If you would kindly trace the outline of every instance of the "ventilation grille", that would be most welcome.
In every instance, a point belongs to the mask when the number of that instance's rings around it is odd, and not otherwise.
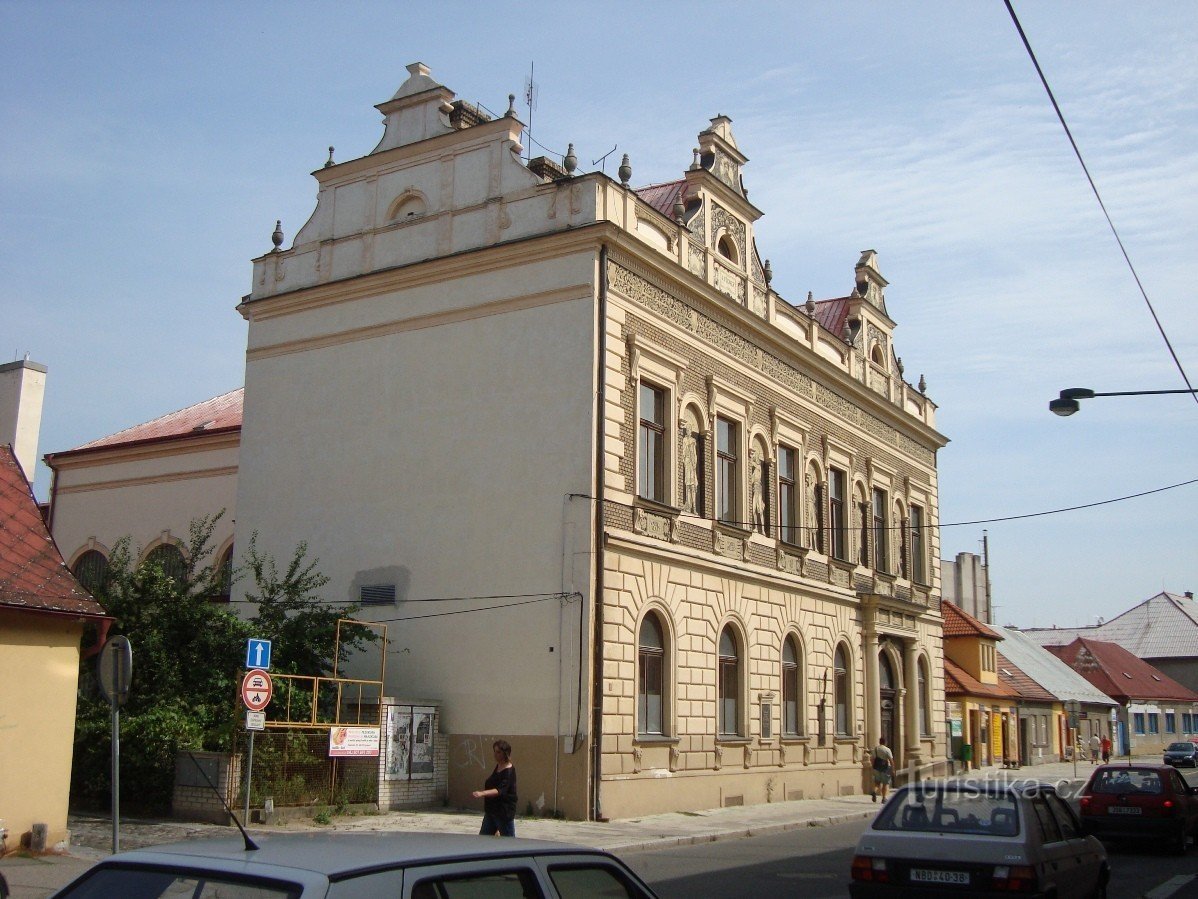
[[[394,605],[396,600],[396,586],[392,584],[361,586],[359,601],[362,606]]]

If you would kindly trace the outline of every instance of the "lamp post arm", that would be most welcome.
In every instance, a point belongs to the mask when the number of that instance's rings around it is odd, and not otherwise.
[[[1114,392],[1094,392],[1092,396],[1097,397],[1120,396],[1150,395],[1173,394],[1188,394],[1193,395],[1198,394],[1198,389],[1173,389],[1169,390],[1158,390],[1136,391]]]

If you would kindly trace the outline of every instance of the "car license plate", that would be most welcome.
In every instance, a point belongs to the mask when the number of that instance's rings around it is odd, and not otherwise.
[[[969,885],[969,872],[948,871],[929,869],[920,869],[916,868],[910,870],[910,880],[914,882],[951,884],[956,885]]]
[[[1122,806],[1113,806],[1108,809],[1108,814],[1125,815],[1139,815],[1142,813],[1142,809],[1138,807]]]

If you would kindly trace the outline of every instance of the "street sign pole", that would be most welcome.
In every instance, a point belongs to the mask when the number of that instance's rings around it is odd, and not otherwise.
[[[250,798],[253,758],[255,731],[250,729],[248,741],[248,753],[245,786],[244,823],[247,827],[250,822],[249,818],[250,808]]]
[[[120,726],[119,709],[128,698],[131,681],[132,661],[131,645],[126,637],[118,635],[109,640],[101,650],[97,664],[97,671],[100,691],[110,703],[111,711],[111,786],[112,850],[115,855],[119,850],[120,784]]]
[[[112,831],[112,854],[119,852],[120,785],[119,775],[120,769],[120,716],[119,705],[114,699],[111,704],[111,771],[112,793],[111,801]],[[117,654],[113,652],[112,657],[113,676],[115,680],[119,659]]]

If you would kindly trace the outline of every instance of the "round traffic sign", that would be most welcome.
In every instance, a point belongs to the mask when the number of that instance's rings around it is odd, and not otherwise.
[[[131,680],[132,666],[131,644],[126,636],[115,636],[106,642],[99,655],[97,666],[99,685],[102,694],[112,705],[123,706],[128,698]]]
[[[246,708],[252,711],[262,711],[270,702],[273,690],[272,680],[268,673],[260,669],[253,669],[248,672],[243,679],[241,687],[241,696]]]

